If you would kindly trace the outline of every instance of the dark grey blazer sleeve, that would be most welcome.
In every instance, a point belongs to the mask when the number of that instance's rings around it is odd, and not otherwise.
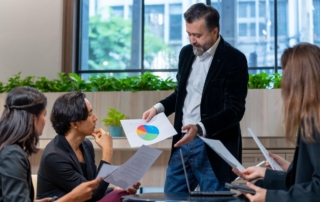
[[[29,173],[28,174],[29,166],[29,162],[27,157],[23,150],[18,146],[14,147],[10,146],[10,148],[5,149],[0,152],[0,189],[2,193],[2,201],[26,202],[31,202],[30,195],[30,182],[27,181]]]
[[[269,169],[267,169],[265,175],[265,177],[263,181],[263,188],[268,189],[274,189],[281,190],[279,189],[286,190],[286,179],[287,173],[282,171],[277,171]]]
[[[301,141],[298,148],[299,151],[296,159],[293,160],[293,163],[298,162],[291,170],[296,170],[293,180],[289,180],[290,184],[288,183],[288,179],[293,177],[289,174],[286,177],[287,190],[267,190],[266,201],[274,202],[275,201],[279,201],[283,202],[288,201],[305,201],[303,202],[319,201],[320,197],[320,160],[319,156],[320,152],[320,135],[316,133],[315,138],[315,142],[305,142]]]

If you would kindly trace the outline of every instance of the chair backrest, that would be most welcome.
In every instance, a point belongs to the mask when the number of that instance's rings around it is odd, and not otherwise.
[[[32,181],[34,189],[34,199],[36,199],[36,198],[37,192],[36,194],[37,188],[37,175],[36,174],[32,174]]]

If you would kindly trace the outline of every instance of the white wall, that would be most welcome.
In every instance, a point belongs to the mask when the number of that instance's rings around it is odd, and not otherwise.
[[[6,83],[9,77],[11,77],[19,72],[22,72],[22,77],[33,75],[38,76],[45,76],[51,79],[57,77],[57,73],[61,71],[62,49],[63,4],[63,0],[1,0],[0,3],[0,82]]]

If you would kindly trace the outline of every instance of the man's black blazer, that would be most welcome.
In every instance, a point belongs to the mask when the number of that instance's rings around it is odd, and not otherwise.
[[[243,116],[245,111],[245,99],[247,95],[248,71],[247,61],[245,55],[230,45],[220,35],[221,39],[216,51],[206,78],[200,105],[201,120],[206,130],[208,138],[220,140],[233,155],[241,162],[242,155],[242,144],[240,127],[239,123]],[[163,104],[167,116],[175,112],[174,126],[178,133],[173,138],[172,147],[172,153],[175,148],[173,146],[181,137],[182,117],[182,110],[187,92],[186,89],[188,79],[193,62],[195,58],[192,45],[188,45],[182,48],[179,56],[179,60],[177,78],[178,85],[173,93],[165,99],[159,102]],[[214,172],[221,183],[226,182],[231,182],[236,176],[231,170],[230,166],[213,151],[210,147],[206,146],[207,153]]]
[[[56,196],[60,197],[68,193],[83,182],[95,179],[96,176],[101,166],[107,162],[101,161],[97,171],[97,169],[94,160],[95,159],[94,150],[93,146],[90,140],[86,139],[82,142],[80,147],[82,148],[83,154],[85,160],[87,173],[87,179],[85,178],[80,164],[76,155],[67,141],[64,135],[56,135],[45,148],[40,162],[40,166],[38,171],[37,192],[37,198],[39,199],[47,197],[51,197]],[[96,201],[104,197],[107,187],[110,184],[104,181],[101,181],[99,187],[95,190],[94,190],[92,199],[89,201]]]

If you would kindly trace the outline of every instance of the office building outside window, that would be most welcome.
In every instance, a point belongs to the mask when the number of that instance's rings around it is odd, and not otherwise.
[[[122,77],[136,75],[149,71],[164,78],[170,77],[174,78],[177,70],[178,56],[181,48],[189,43],[184,21],[183,14],[193,3],[208,2],[204,0],[192,0],[188,1],[176,0],[81,0],[81,6],[80,12],[79,49],[77,71],[85,78],[98,74],[103,74],[109,77]],[[270,73],[275,73],[275,63],[279,68],[281,55],[285,48],[290,47],[300,42],[307,42],[320,45],[320,0],[236,0],[232,1],[226,0],[211,0],[211,6],[215,7],[220,13],[220,33],[224,38],[228,42],[246,55],[249,67],[249,73],[257,73],[263,71]],[[275,8],[277,13],[277,19],[275,19]],[[275,30],[275,23],[279,24]]]

